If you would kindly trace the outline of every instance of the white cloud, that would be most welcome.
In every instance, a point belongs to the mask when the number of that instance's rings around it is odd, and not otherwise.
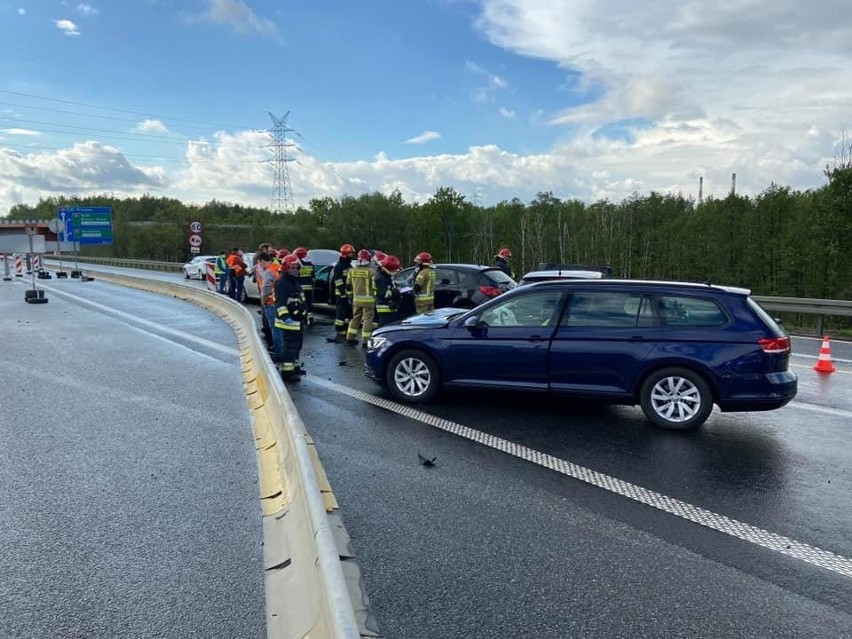
[[[441,138],[441,134],[435,131],[431,131],[427,130],[417,136],[411,138],[405,141],[406,144],[424,144],[431,141]]]
[[[22,8],[18,8],[17,11],[18,14],[22,16],[26,14],[26,9]]]
[[[795,0],[749,0],[716,3],[711,11],[695,0],[676,6],[663,0],[636,3],[628,0],[482,0],[477,27],[492,43],[514,54],[545,61],[566,70],[566,77],[581,79],[566,96],[565,107],[538,120],[566,127],[567,140],[552,155],[568,150],[582,155],[587,166],[601,169],[590,176],[578,175],[580,190],[592,196],[621,193],[628,184],[644,189],[694,191],[700,174],[724,195],[730,185],[730,174],[736,171],[738,191],[756,193],[773,181],[803,189],[819,185],[825,160],[834,156],[831,142],[848,123],[852,91],[852,4],[841,0],[813,0],[805,5]],[[619,132],[617,140],[606,140],[613,127]]]
[[[99,13],[98,9],[97,9],[90,5],[86,3],[81,3],[76,7],[77,12],[83,15],[88,16],[94,15]]]
[[[516,116],[516,112],[505,107],[501,107],[498,111],[501,117],[508,119],[514,119]]]
[[[169,131],[165,124],[159,120],[153,119],[147,119],[138,123],[135,129],[135,131],[142,133],[161,134],[168,134]]]
[[[498,75],[491,73],[480,65],[471,61],[467,61],[465,67],[467,70],[484,79],[489,89],[506,89],[510,86],[505,79]]]
[[[0,133],[7,135],[24,136],[36,137],[41,135],[41,132],[29,129],[19,128],[8,128],[4,129],[0,129]]]
[[[253,33],[276,38],[281,37],[277,26],[271,19],[259,17],[243,0],[203,0],[210,8],[199,17],[202,20],[230,26],[239,33]]]
[[[66,19],[62,19],[58,20],[53,20],[57,28],[64,32],[66,36],[72,37],[76,37],[81,35],[76,24],[70,20]]]
[[[30,202],[35,202],[40,197],[62,194],[102,193],[106,191],[131,192],[143,192],[166,187],[168,182],[163,171],[157,167],[136,167],[117,149],[91,140],[59,151],[23,155],[10,149],[0,149],[0,192],[14,191]],[[8,208],[13,202],[0,202],[0,207]]]

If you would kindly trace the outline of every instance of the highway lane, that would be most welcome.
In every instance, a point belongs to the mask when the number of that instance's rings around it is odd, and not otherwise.
[[[638,409],[506,395],[445,394],[436,404],[418,408],[426,415],[412,419],[376,406],[368,397],[390,398],[362,375],[363,351],[327,342],[330,326],[310,330],[303,353],[310,373],[291,393],[315,440],[341,505],[380,627],[392,637],[504,636],[528,631],[543,637],[688,637],[852,637],[852,536],[848,526],[852,505],[852,479],[849,472],[852,366],[841,363],[841,372],[822,378],[811,371],[814,359],[796,358],[803,389],[795,405],[770,413],[715,414],[700,432],[688,434],[660,431],[647,426]],[[503,452],[488,443],[494,437],[568,462],[709,511],[703,518],[725,517],[755,528],[734,537],[656,509]],[[827,569],[830,553],[812,564],[757,545],[779,536],[841,555],[843,574]],[[478,440],[464,439],[423,422],[433,416],[481,434]],[[437,458],[434,468],[419,464],[417,453]],[[839,360],[850,359],[847,344],[835,344]],[[796,348],[806,350],[814,340],[796,340]]]
[[[0,637],[265,637],[261,514],[258,495],[256,459],[233,331],[225,322],[189,303],[94,281],[51,280],[47,305],[24,304],[24,283],[0,283],[0,607]]]
[[[848,559],[852,554],[848,523],[850,511],[849,443],[851,355],[849,345],[833,341],[833,352],[841,372],[821,377],[811,371],[820,344],[816,340],[794,339],[794,364],[801,377],[800,396],[790,408],[763,414],[715,414],[703,430],[693,434],[668,433],[647,427],[638,410],[510,396],[473,398],[459,394],[448,395],[421,411],[483,433],[483,441],[470,441],[365,402],[368,397],[388,398],[361,374],[362,351],[325,342],[332,330],[326,325],[311,329],[303,352],[311,374],[292,391],[295,403],[314,438],[343,510],[380,628],[390,637],[484,637],[529,632],[545,637],[723,636],[852,637],[850,578],[826,567],[825,555],[812,564],[756,544],[762,537],[785,536],[794,544],[808,544]],[[487,446],[490,435],[684,502],[757,529],[739,537],[726,535]],[[416,453],[438,457],[432,469],[419,465]]]

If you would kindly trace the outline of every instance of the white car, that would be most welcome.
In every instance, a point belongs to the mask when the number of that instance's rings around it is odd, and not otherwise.
[[[182,270],[186,279],[196,279],[203,280],[206,276],[206,262],[209,260],[214,260],[216,256],[208,255],[200,255],[194,257],[188,261],[182,266]]]

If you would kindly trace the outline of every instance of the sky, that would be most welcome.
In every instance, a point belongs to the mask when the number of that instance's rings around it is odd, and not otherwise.
[[[736,192],[754,196],[774,183],[803,190],[822,186],[852,127],[852,3],[847,0],[679,0],[178,0],[0,0],[0,217],[13,205],[61,195],[168,196],[193,204],[216,200],[263,207],[273,206],[273,118],[286,118],[286,162],[294,205],[307,205],[310,199],[399,190],[408,202],[425,202],[441,187],[452,187],[476,204],[489,205],[516,197],[528,203],[540,192],[588,202],[661,192],[696,198],[701,177],[704,197],[726,197],[736,172]]]

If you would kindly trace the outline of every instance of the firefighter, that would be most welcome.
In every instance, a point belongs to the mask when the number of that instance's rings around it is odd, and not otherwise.
[[[507,247],[500,249],[495,257],[494,266],[502,270],[505,274],[514,279],[515,276],[509,265],[508,261],[512,258],[512,251]]]
[[[340,256],[332,272],[332,290],[336,306],[335,322],[336,340],[341,342],[345,341],[349,321],[352,316],[352,306],[346,290],[346,280],[348,271],[352,268],[351,260],[355,255],[354,245],[346,243],[340,247]]]
[[[352,301],[353,311],[346,335],[346,343],[350,345],[358,344],[358,335],[360,331],[362,346],[366,347],[372,332],[373,324],[373,316],[376,299],[375,285],[373,279],[374,273],[371,267],[372,256],[369,250],[362,249],[358,252],[356,266],[349,270],[347,276],[347,289],[350,293]]]
[[[306,311],[305,321],[307,325],[312,326],[314,323],[314,318],[312,313],[313,305],[313,295],[315,268],[313,263],[308,256],[308,251],[304,246],[300,246],[293,250],[293,254],[301,261],[301,266],[299,276],[300,286],[305,299]]]
[[[374,278],[376,297],[376,317],[378,326],[383,326],[398,319],[399,315],[398,310],[400,295],[398,288],[392,277],[400,268],[400,261],[396,256],[388,255],[383,260]]]
[[[387,256],[387,254],[379,250],[375,250],[372,254],[371,266],[376,274],[381,270],[383,262]]]
[[[305,312],[304,301],[298,277],[301,265],[296,255],[289,255],[283,259],[281,267],[281,276],[274,286],[276,314],[274,324],[276,329],[280,330],[283,344],[281,361],[278,367],[284,381],[297,381],[304,372],[299,362],[300,353],[302,345],[302,323]]]
[[[426,251],[417,254],[414,261],[416,266],[413,287],[416,297],[416,314],[424,313],[434,309],[434,292],[436,275],[432,262],[432,255]]]

